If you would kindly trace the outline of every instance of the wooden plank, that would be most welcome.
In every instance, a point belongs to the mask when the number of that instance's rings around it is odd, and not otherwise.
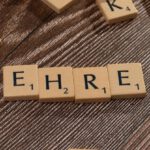
[[[79,18],[77,17],[83,14],[83,12],[78,13],[78,16],[74,15],[71,17],[69,17],[69,12],[61,19],[63,17],[53,13],[48,17],[47,21],[43,22],[39,28],[39,26],[25,37],[16,47],[7,53],[2,61],[1,60],[0,66],[11,64],[13,61],[13,64],[24,64],[28,63],[29,64],[34,62],[39,61],[42,59],[49,53],[56,55],[61,55],[61,51],[60,50],[58,54],[56,54],[56,50],[62,46],[64,43],[69,48],[68,46],[71,46],[71,43],[67,43],[68,40],[72,37],[80,32],[84,29],[86,28],[86,22],[82,22],[83,18],[81,17]],[[89,10],[87,10],[88,13],[84,12],[85,17],[88,19],[90,13],[92,16],[91,12],[89,13]],[[90,11],[92,11],[96,11],[91,9],[93,9],[91,6]],[[16,56],[19,58],[16,63]],[[16,39],[20,40],[20,37],[16,37]],[[92,30],[91,26],[88,30]],[[79,40],[78,36],[77,36],[76,40]],[[71,41],[75,40],[74,39],[73,37]],[[7,44],[7,47],[9,47],[9,44]],[[4,48],[2,52],[5,52]],[[50,55],[48,55],[52,57],[54,56]],[[62,48],[65,50],[65,47]],[[17,31],[18,30],[14,31],[17,32]],[[82,7],[82,2],[81,5]]]
[[[5,3],[4,0],[1,4],[0,9],[1,7],[0,12],[2,17],[0,19],[0,38],[2,42],[1,41],[0,49],[1,53],[0,58],[0,62],[2,62],[5,58],[8,55],[26,38],[37,28],[43,23],[43,22],[51,13],[47,7],[40,1],[35,1],[37,2],[30,0],[22,1],[18,1],[14,2],[13,0],[10,0]]]

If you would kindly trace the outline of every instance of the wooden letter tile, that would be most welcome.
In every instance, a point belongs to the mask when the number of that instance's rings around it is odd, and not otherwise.
[[[96,0],[97,2],[97,4],[101,10],[104,15],[105,18],[108,23],[114,23],[122,21],[129,19],[134,18],[137,16],[138,12],[134,5],[135,4],[131,1],[133,0]]]
[[[75,101],[78,102],[99,102],[106,101],[110,100],[111,96],[110,94],[110,90],[108,76],[107,68],[105,67],[94,67],[90,68],[77,68],[73,70],[74,77],[75,91]]]
[[[46,4],[52,9],[56,12],[59,13],[66,9],[68,7],[72,4],[73,0],[41,0]]]
[[[130,64],[116,64],[108,65],[108,69],[109,77],[111,92],[112,97],[117,98],[127,98],[138,97],[142,97],[146,95],[146,90],[144,81],[143,76],[142,67],[140,63],[132,63]]]
[[[4,91],[3,89],[4,95],[4,99],[7,100],[11,100],[9,101],[16,100],[30,100],[37,99],[39,98],[38,87],[38,66],[36,65],[24,65],[20,66],[9,66],[3,67],[3,75]]]
[[[40,101],[48,102],[69,101],[74,101],[74,95],[75,97],[74,91],[73,74],[72,68],[70,67],[55,67],[53,68],[40,68],[39,71],[39,82],[40,90],[39,94],[40,92]]]

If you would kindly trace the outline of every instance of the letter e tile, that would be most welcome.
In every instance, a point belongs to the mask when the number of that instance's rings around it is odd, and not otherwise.
[[[128,64],[116,64],[108,65],[109,80],[110,84],[111,94],[113,98],[121,98],[144,97],[146,94],[146,90],[143,76],[142,67],[140,63],[132,63]]]
[[[39,98],[38,81],[38,66],[36,65],[23,65],[19,66],[9,66],[3,67],[3,81],[4,87],[3,91],[4,95],[4,99],[9,101],[24,100],[32,100],[37,99]]]

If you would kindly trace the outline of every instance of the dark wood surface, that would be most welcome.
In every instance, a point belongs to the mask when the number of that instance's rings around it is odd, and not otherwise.
[[[139,13],[138,17],[133,20],[111,26],[107,25],[97,7],[94,0],[88,0],[76,1],[74,5],[60,15],[55,13],[39,0],[1,0],[0,3],[0,81],[0,150],[66,150],[71,147],[82,148],[96,148],[99,150],[150,150],[150,104],[149,100],[150,96],[150,10],[150,0],[138,0],[134,1]],[[4,65],[37,64],[41,67],[48,66],[70,66],[74,67],[95,66],[104,66],[110,63],[127,63],[130,62],[142,62],[147,91],[147,97],[143,99],[120,100],[112,101],[108,103],[92,104],[78,104],[70,103],[42,104],[35,101],[25,102],[4,102],[3,97],[2,68]]]

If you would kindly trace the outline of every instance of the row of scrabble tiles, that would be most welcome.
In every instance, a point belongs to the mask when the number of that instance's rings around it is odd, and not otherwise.
[[[103,14],[105,18],[108,23],[114,23],[122,21],[129,19],[135,18],[137,16],[138,12],[138,11],[134,5],[135,4],[131,1],[133,0],[96,0],[96,2],[98,6]],[[52,9],[58,13],[62,12],[62,11],[71,6],[70,5],[76,0],[41,0],[46,4]]]
[[[4,98],[9,101],[16,100],[29,100],[38,99],[42,102],[70,101],[81,102],[97,102],[108,101],[112,98],[121,98],[144,97],[146,94],[146,90],[143,76],[142,67],[141,63],[129,63],[127,64],[111,64],[106,67],[96,67],[82,68],[60,67],[38,68],[38,65],[31,65],[9,66],[3,67],[3,81],[4,87],[3,91],[4,93]]]

